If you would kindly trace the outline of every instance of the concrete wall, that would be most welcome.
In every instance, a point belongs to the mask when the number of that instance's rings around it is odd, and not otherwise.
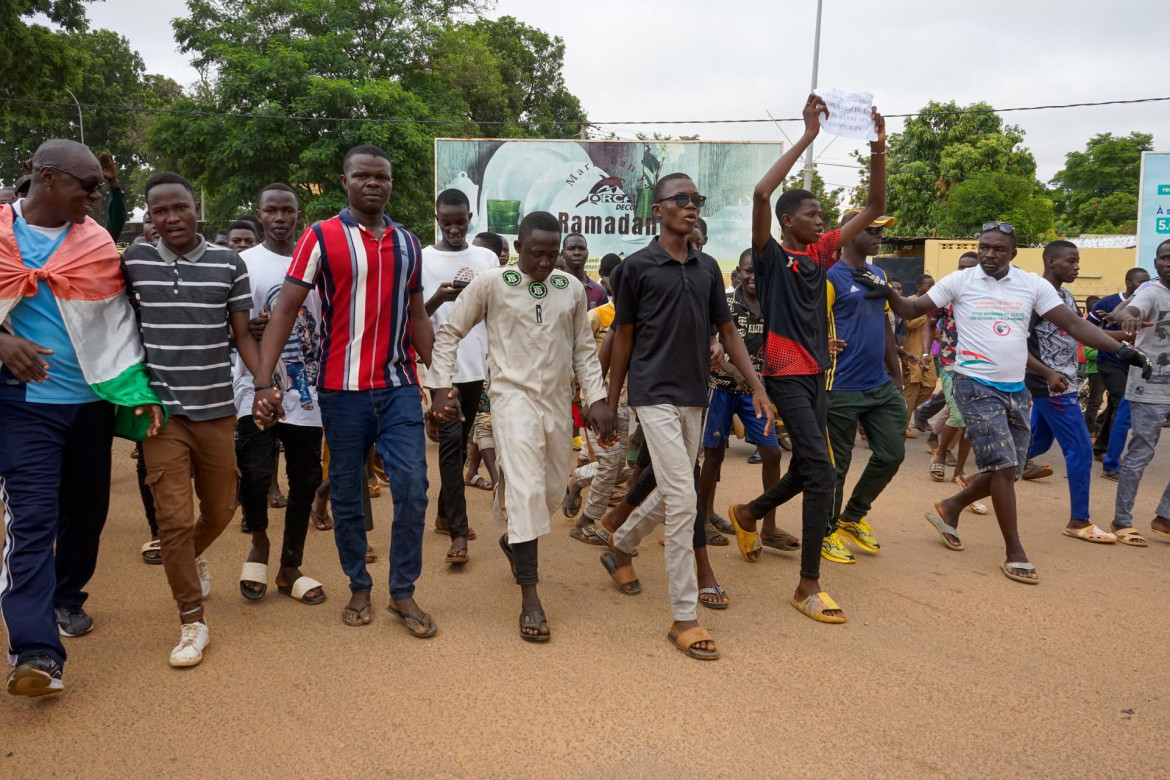
[[[1103,296],[1124,290],[1124,277],[1126,272],[1136,265],[1134,249],[1095,249],[1081,248],[1080,253],[1080,277],[1069,288],[1080,304],[1089,295]],[[964,252],[977,250],[977,240],[962,241],[929,239],[926,243],[924,255],[925,272],[938,279],[957,268],[959,258]],[[1042,248],[1021,248],[1013,262],[1018,267],[1039,274],[1043,274]]]

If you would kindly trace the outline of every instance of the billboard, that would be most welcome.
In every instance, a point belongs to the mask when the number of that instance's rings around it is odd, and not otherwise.
[[[451,188],[465,191],[472,206],[471,234],[491,230],[513,242],[520,220],[531,211],[549,211],[560,220],[563,232],[580,232],[587,238],[591,258],[613,253],[625,256],[645,246],[660,230],[651,210],[653,186],[661,176],[678,171],[689,175],[707,199],[701,213],[708,226],[708,243],[704,250],[721,262],[734,263],[750,244],[752,193],[757,182],[783,152],[783,144],[751,142],[535,140],[507,139],[435,139],[435,193]]]
[[[1137,259],[1140,266],[1147,269],[1155,276],[1153,264],[1156,248],[1162,242],[1170,239],[1170,152],[1142,152],[1139,194]]]

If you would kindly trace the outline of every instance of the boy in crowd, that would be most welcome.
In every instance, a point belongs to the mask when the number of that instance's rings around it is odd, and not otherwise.
[[[238,253],[243,252],[254,247],[260,243],[260,235],[256,226],[250,220],[240,219],[229,224],[227,231],[227,247]]]
[[[1048,451],[1054,440],[1058,441],[1064,454],[1071,504],[1070,519],[1064,531],[1065,535],[1095,543],[1114,543],[1117,539],[1114,534],[1102,531],[1089,521],[1090,480],[1093,460],[1092,445],[1081,411],[1076,390],[1078,345],[1075,339],[1052,323],[1033,314],[1027,343],[1028,349],[1026,384],[1032,398],[1031,428],[1032,438],[1028,453],[1028,461]],[[1079,274],[1079,251],[1074,243],[1058,240],[1048,244],[1043,250],[1044,280],[1053,286],[1064,306],[1079,317],[1074,297],[1063,285],[1074,283]]]
[[[435,531],[450,535],[451,542],[445,561],[450,564],[467,563],[469,530],[465,492],[464,467],[468,440],[478,411],[486,374],[487,348],[487,330],[480,324],[470,330],[457,348],[453,380],[461,410],[461,415],[438,425],[440,486]],[[458,189],[447,189],[438,195],[435,205],[435,217],[441,238],[436,244],[423,250],[421,275],[426,311],[436,332],[449,317],[457,299],[477,274],[499,266],[498,253],[467,243],[467,231],[472,215],[467,195]]]
[[[236,511],[238,484],[235,457],[236,418],[230,371],[230,349],[233,342],[244,366],[253,371],[258,363],[257,343],[249,331],[248,311],[253,304],[247,267],[234,251],[210,245],[198,234],[195,198],[191,183],[177,174],[165,172],[152,176],[145,186],[146,205],[161,236],[157,245],[136,244],[127,249],[122,260],[130,294],[137,301],[138,315],[151,381],[171,417],[156,437],[144,441],[142,454],[155,504],[163,565],[180,614],[181,637],[168,659],[174,668],[198,665],[210,640],[202,602],[211,592],[211,580],[203,553],[218,538]],[[199,516],[195,517],[195,494],[199,500]]]
[[[143,365],[143,353],[120,269],[118,252],[108,233],[86,215],[100,200],[101,167],[88,148],[76,142],[56,139],[43,142],[33,155],[28,196],[0,209],[0,519],[5,536],[0,564],[0,607],[7,635],[7,659],[14,667],[5,680],[8,694],[33,697],[61,693],[66,652],[60,638],[88,634],[94,623],[85,610],[86,586],[94,571],[109,504],[112,438],[116,433],[136,440],[155,433],[163,418]],[[131,432],[125,424],[137,420],[143,424]]]
[[[616,410],[623,385],[629,377],[628,400],[636,413],[654,464],[662,509],[647,514],[643,522],[626,522],[609,540],[610,551],[601,560],[620,587],[636,578],[629,561],[639,542],[664,515],[666,524],[665,543],[673,621],[667,637],[680,650],[697,659],[714,660],[720,656],[710,635],[697,621],[698,585],[693,544],[698,503],[693,472],[700,444],[710,365],[710,334],[717,331],[733,364],[752,384],[754,416],[767,418],[765,433],[771,428],[772,410],[741,337],[731,321],[720,272],[714,259],[696,250],[688,241],[705,199],[688,176],[676,173],[659,178],[653,194],[653,211],[661,226],[661,235],[624,261],[618,291],[609,391],[610,408]]]
[[[1126,389],[1126,397],[1130,406],[1131,440],[1120,466],[1119,482],[1116,495],[1113,529],[1120,542],[1135,546],[1147,546],[1144,538],[1133,529],[1133,507],[1144,470],[1153,458],[1164,422],[1170,413],[1170,338],[1170,239],[1158,245],[1154,262],[1157,281],[1138,291],[1122,310],[1113,315],[1114,321],[1120,320],[1123,333],[1129,338],[1135,335],[1138,348],[1151,356],[1158,370],[1152,374],[1131,370]],[[1170,483],[1161,496],[1151,528],[1153,534],[1170,541]]]
[[[781,504],[803,493],[802,527],[804,540],[799,583],[790,603],[803,614],[820,622],[844,623],[845,613],[819,585],[821,549],[814,542],[826,536],[832,514],[836,474],[826,435],[826,390],[824,373],[830,366],[827,315],[826,273],[835,260],[839,245],[848,244],[883,213],[886,204],[885,129],[881,114],[872,113],[878,140],[871,143],[870,185],[865,209],[840,229],[824,233],[824,216],[815,194],[801,189],[788,190],[778,197],[774,211],[782,229],[782,243],[772,238],[772,195],[820,131],[820,115],[829,113],[822,99],[810,94],[803,109],[806,132],[767,172],[754,190],[752,239],[753,261],[765,323],[763,381],[793,444],[793,455],[786,475],[753,501],[728,508],[741,553],[749,561],[759,560],[761,543],[756,528],[758,520]]]
[[[573,375],[580,383],[588,417],[601,439],[608,440],[612,433],[612,415],[605,401],[605,391],[587,320],[587,303],[584,288],[564,273],[555,270],[561,235],[558,219],[546,212],[532,212],[524,217],[517,233],[518,268],[496,268],[480,272],[460,294],[452,311],[439,330],[427,382],[433,397],[431,413],[445,425],[459,418],[449,402],[460,344],[480,323],[486,324],[487,344],[491,358],[493,431],[506,480],[504,488],[508,530],[499,543],[509,560],[523,599],[518,629],[522,640],[537,642],[548,641],[552,634],[538,594],[538,539],[550,531],[549,515],[561,500],[561,483],[569,468],[571,421],[566,411],[571,399]]]
[[[578,280],[584,286],[588,303],[590,310],[608,302],[609,297],[604,287],[591,279],[585,272],[585,267],[589,256],[588,245],[584,236],[579,233],[570,233],[564,239],[562,253],[566,272]]]
[[[509,264],[510,256],[506,241],[498,234],[491,232],[480,232],[472,242],[474,246],[480,247],[488,249],[498,256],[498,262],[499,266],[505,266]]]
[[[927,516],[949,550],[964,550],[956,528],[962,508],[990,494],[1005,545],[1006,560],[1000,567],[1007,578],[1032,585],[1040,582],[1035,566],[1030,563],[1019,539],[1014,484],[1024,471],[1030,440],[1031,397],[1024,381],[1028,353],[1026,341],[1033,312],[1088,346],[1117,355],[1127,364],[1142,366],[1147,374],[1153,369],[1143,353],[1104,334],[1064,305],[1051,283],[1038,276],[1014,267],[1011,262],[1017,253],[1015,229],[1006,222],[986,222],[979,237],[979,266],[947,275],[924,296],[912,300],[895,295],[889,285],[867,269],[855,269],[853,279],[889,299],[891,308],[902,317],[913,318],[952,304],[958,332],[957,361],[955,365],[954,394],[966,425],[979,472],[961,492],[936,504]]]
[[[826,272],[829,337],[838,341],[840,349],[832,355],[832,368],[827,374],[827,412],[828,434],[836,471],[836,483],[832,514],[822,547],[823,558],[838,563],[853,563],[857,561],[841,537],[847,537],[862,550],[876,554],[881,548],[867,519],[873,503],[896,474],[905,456],[905,434],[906,407],[898,387],[902,379],[896,345],[884,301],[867,298],[868,289],[853,283],[852,270],[866,267],[866,258],[878,253],[884,229],[894,223],[894,217],[878,216],[842,248],[841,260]],[[859,423],[873,452],[842,511],[844,489]],[[843,214],[842,227],[859,218],[860,209]],[[872,265],[870,270],[884,279],[883,269]]]
[[[322,429],[315,388],[308,376],[318,373],[321,311],[318,294],[312,290],[300,308],[294,329],[279,356],[291,390],[282,397],[284,417],[277,423],[260,428],[252,416],[255,379],[245,366],[238,366],[234,383],[237,418],[236,455],[240,474],[240,499],[246,526],[252,537],[252,546],[239,578],[242,596],[258,601],[267,591],[270,544],[268,536],[268,491],[276,474],[276,461],[272,455],[278,443],[283,445],[289,490],[280,555],[280,567],[274,579],[278,590],[307,605],[321,604],[326,598],[322,584],[300,572],[312,503],[322,479]],[[242,252],[252,290],[251,328],[260,339],[279,297],[297,239],[299,204],[294,190],[280,183],[267,185],[259,194],[258,213],[264,228],[265,242]]]
[[[341,180],[349,205],[336,216],[311,226],[300,238],[262,340],[258,377],[270,378],[310,290],[316,288],[321,297],[322,345],[318,395],[324,432],[330,451],[329,475],[335,538],[342,567],[349,579],[351,597],[341,616],[349,627],[370,624],[372,580],[367,570],[366,520],[363,514],[364,468],[370,448],[376,444],[389,477],[394,506],[390,556],[388,611],[399,619],[411,635],[420,638],[434,637],[438,624],[414,601],[415,583],[421,571],[422,538],[427,500],[425,437],[415,360],[429,363],[434,334],[425,310],[421,280],[421,249],[417,237],[384,214],[392,190],[393,170],[388,154],[374,145],[352,147],[343,159]],[[270,381],[259,380],[252,411],[264,425],[282,414],[281,393]]]

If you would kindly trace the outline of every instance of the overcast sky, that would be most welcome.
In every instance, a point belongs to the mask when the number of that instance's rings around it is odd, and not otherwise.
[[[930,100],[985,101],[999,107],[1169,96],[1170,15],[1164,0],[1087,1],[991,0],[963,3],[914,0],[824,0],[819,81],[821,87],[873,92],[878,109],[890,114],[913,112]],[[510,15],[565,40],[565,80],[592,120],[599,123],[641,120],[732,119],[797,117],[810,87],[816,0],[674,0],[665,4],[638,0],[590,0],[578,3],[543,0],[499,0],[493,16]],[[1081,149],[1092,134],[1108,131],[1123,134],[1136,130],[1155,133],[1155,148],[1170,151],[1170,102],[1149,104],[1009,113],[1004,118],[1023,127],[1045,182],[1062,167],[1067,151]],[[184,0],[100,0],[87,7],[92,24],[121,32],[143,56],[148,69],[189,85],[198,77],[174,43],[169,20],[187,14]],[[629,138],[636,130],[699,135],[706,140],[785,140],[779,128],[770,124],[603,128]],[[848,164],[857,142],[823,135],[816,144],[821,163]],[[857,180],[854,169],[825,165],[820,172],[829,183],[852,184]],[[800,123],[786,122],[782,128],[793,139],[800,133]],[[890,132],[901,128],[901,120],[890,120]]]

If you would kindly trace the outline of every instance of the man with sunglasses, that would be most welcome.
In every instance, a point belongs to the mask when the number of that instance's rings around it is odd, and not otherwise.
[[[871,143],[870,185],[865,208],[840,229],[824,232],[824,215],[816,195],[804,189],[785,190],[776,201],[775,214],[782,227],[781,242],[772,237],[772,194],[782,185],[788,173],[820,131],[820,116],[829,114],[823,99],[812,93],[804,106],[805,133],[765,174],[754,190],[752,244],[758,291],[765,318],[763,381],[793,444],[793,455],[785,475],[752,502],[729,507],[740,552],[750,563],[759,560],[762,545],[757,528],[758,520],[777,507],[803,493],[802,534],[804,539],[799,584],[790,603],[804,615],[825,623],[845,623],[845,613],[819,585],[820,555],[834,553],[814,541],[825,537],[831,518],[836,474],[826,436],[826,372],[830,367],[826,273],[837,260],[838,247],[848,244],[883,213],[886,205],[885,120],[874,110],[872,115],[878,139]]]
[[[753,407],[757,417],[767,417],[766,433],[772,422],[771,408],[743,341],[732,322],[723,288],[722,276],[714,259],[698,251],[688,240],[705,200],[688,175],[676,173],[661,177],[655,186],[653,210],[661,225],[661,235],[624,261],[618,288],[610,373],[609,404],[616,415],[623,384],[628,380],[628,403],[636,412],[654,464],[661,504],[654,512],[646,512],[639,522],[632,518],[608,538],[610,549],[601,560],[624,594],[639,593],[630,560],[640,541],[664,516],[666,556],[673,621],[667,636],[678,649],[699,660],[714,660],[720,656],[710,635],[697,621],[698,586],[693,541],[698,509],[693,469],[701,439],[710,363],[710,334],[716,329],[732,362],[753,387]]]
[[[1018,535],[1014,484],[1025,468],[1031,437],[1030,423],[1032,400],[1025,384],[1029,329],[1033,312],[1083,344],[1115,355],[1126,364],[1140,367],[1147,378],[1153,369],[1145,354],[1124,342],[1120,343],[1083,320],[1061,300],[1052,284],[1036,274],[1012,266],[1018,248],[1015,230],[1009,223],[987,222],[979,235],[977,266],[951,274],[939,281],[926,295],[912,300],[896,295],[885,281],[865,268],[854,270],[854,279],[888,300],[893,311],[908,319],[951,305],[958,334],[953,392],[968,431],[979,472],[958,494],[936,503],[927,516],[949,550],[964,550],[956,529],[962,507],[990,495],[1005,543],[1006,559],[1000,568],[1009,579],[1033,585],[1040,581],[1034,565],[1029,562]]]
[[[163,419],[142,364],[143,355],[121,274],[118,252],[108,234],[87,215],[100,198],[102,168],[87,147],[71,141],[50,140],[36,150],[28,197],[0,207],[0,366],[0,510],[6,535],[0,578],[0,605],[8,635],[8,654],[15,667],[7,681],[8,693],[32,697],[62,691],[61,671],[67,656],[59,636],[74,637],[90,632],[94,623],[83,607],[88,595],[83,591],[94,571],[109,501],[112,439],[115,433],[140,438],[155,431]]]

